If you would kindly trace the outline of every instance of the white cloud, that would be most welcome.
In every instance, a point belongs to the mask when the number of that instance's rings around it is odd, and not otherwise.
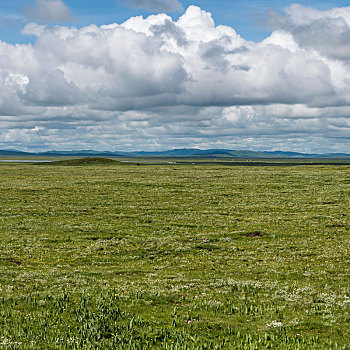
[[[325,45],[320,48],[311,40],[302,39],[298,33],[307,33],[304,25],[313,25],[314,21],[343,18],[344,31],[339,31],[340,37],[349,27],[347,19],[348,8],[325,12],[305,11],[304,18],[298,6],[289,9],[286,17],[274,21],[280,25],[268,38],[258,43],[246,41],[228,26],[215,26],[211,14],[192,5],[176,22],[165,14],[153,15],[147,18],[134,17],[123,23],[100,26],[91,25],[83,28],[60,26],[50,27],[31,23],[24,28],[23,33],[38,37],[33,45],[11,45],[0,41],[0,81],[2,88],[0,92],[0,139],[5,140],[0,146],[17,147],[24,142],[38,148],[41,140],[43,148],[87,148],[110,149],[143,149],[153,147],[171,148],[185,146],[208,147],[236,147],[241,139],[242,147],[271,148],[275,146],[296,150],[302,142],[303,151],[329,148],[335,151],[345,147],[350,152],[349,136],[350,96],[350,69],[347,54],[337,55]]]
[[[323,56],[348,61],[350,57],[350,7],[336,8],[325,11],[321,11],[313,8],[307,7],[298,4],[294,4],[286,9],[287,17],[281,17],[271,12],[269,21],[271,26],[276,28],[280,28],[287,31],[292,34],[296,42],[303,47],[308,49],[312,48],[316,50]]]
[[[287,8],[286,12],[292,22],[297,25],[300,26],[307,24],[310,24],[320,19],[327,19],[344,20],[348,26],[350,23],[350,7],[336,8],[329,10],[322,11],[310,7],[306,7],[299,4],[294,4]]]
[[[30,20],[45,22],[61,23],[65,23],[73,21],[71,10],[62,0],[35,0],[35,3],[32,5],[27,5],[23,10],[25,16]]]

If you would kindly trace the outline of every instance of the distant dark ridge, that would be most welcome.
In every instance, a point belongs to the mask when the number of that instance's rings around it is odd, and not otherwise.
[[[52,151],[37,153],[37,155],[44,156],[49,156],[49,157],[53,156],[58,157],[56,156],[83,157],[123,157],[125,153],[121,152],[117,152],[101,151],[102,152],[91,150],[83,150],[79,151]]]
[[[90,157],[88,158],[84,158],[65,160],[60,161],[46,162],[38,163],[38,165],[49,165],[68,166],[79,166],[100,165],[115,165],[122,164],[118,161],[106,158],[96,157]]]
[[[116,152],[108,151],[82,150],[78,151],[52,151],[37,153],[29,153],[12,150],[8,150],[0,151],[0,156],[34,156],[49,157],[53,156],[86,157],[126,157],[159,158],[219,158],[226,159],[224,158],[271,159],[277,159],[275,158],[285,159],[350,159],[350,154],[342,153],[310,154],[294,152],[274,151],[260,151],[240,150],[218,149],[210,149],[204,150],[192,148],[185,149],[176,149],[164,151],[136,151],[130,152],[114,151]]]
[[[13,150],[0,150],[0,156],[30,156],[37,155],[34,153],[25,152]]]

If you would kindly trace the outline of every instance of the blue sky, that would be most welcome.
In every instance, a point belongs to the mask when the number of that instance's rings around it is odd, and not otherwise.
[[[313,1],[237,0],[192,0],[0,0],[0,149],[17,149],[31,151],[85,149],[108,150],[162,150],[182,147],[296,151],[301,152],[350,152],[350,5],[344,0]]]

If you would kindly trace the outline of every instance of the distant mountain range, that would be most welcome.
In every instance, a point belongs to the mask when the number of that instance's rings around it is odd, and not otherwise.
[[[176,149],[165,151],[152,151],[148,152],[142,151],[127,152],[117,151],[113,152],[107,151],[82,150],[78,151],[52,151],[33,153],[14,150],[0,150],[0,156],[14,157],[23,156],[59,156],[82,157],[146,157],[155,157],[160,158],[175,157],[188,158],[186,157],[207,158],[263,158],[267,159],[286,158],[298,158],[296,159],[308,158],[341,159],[350,158],[350,154],[342,153],[311,154],[294,152],[272,151],[274,152],[261,151],[219,149],[212,149],[204,150],[189,148],[190,149],[183,148],[185,149]]]

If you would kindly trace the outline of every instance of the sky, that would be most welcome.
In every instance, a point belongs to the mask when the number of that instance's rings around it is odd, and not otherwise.
[[[0,149],[13,149],[31,151],[92,149],[101,151],[162,150],[177,148],[218,148],[269,151],[278,150],[311,153],[350,153],[350,6],[343,0],[310,1],[240,0],[98,0],[0,0]]]

